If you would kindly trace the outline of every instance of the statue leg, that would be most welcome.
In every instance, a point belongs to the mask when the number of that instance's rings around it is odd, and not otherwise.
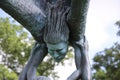
[[[46,55],[47,53],[47,49],[44,43],[40,44],[39,43],[35,43],[35,44],[31,52],[31,55],[28,61],[28,62],[25,67],[22,71],[19,77],[19,80],[32,80],[36,78],[36,69],[40,63],[41,63],[43,59]]]

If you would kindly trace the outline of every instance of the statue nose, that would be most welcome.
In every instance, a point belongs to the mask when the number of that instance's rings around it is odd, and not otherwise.
[[[55,50],[54,52],[54,57],[57,58],[59,56],[57,52]]]

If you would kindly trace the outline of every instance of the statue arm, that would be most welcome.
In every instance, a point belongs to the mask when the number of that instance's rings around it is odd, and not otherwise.
[[[68,17],[68,23],[70,31],[70,39],[76,41],[77,41],[81,40],[84,36],[85,30],[86,20],[89,3],[89,0],[71,0],[71,8],[70,13]]]
[[[40,33],[45,24],[45,18],[46,16],[43,9],[42,8],[47,5],[43,5],[45,6],[39,4],[39,2],[41,2],[44,0],[0,0],[0,8],[1,8],[10,15],[21,24],[32,34],[34,38],[38,41],[40,40],[41,35]]]
[[[47,54],[47,48],[45,44],[44,43],[40,43],[42,44],[36,42],[31,52],[31,55],[26,65],[22,71],[19,77],[19,80],[39,80],[37,79],[42,78],[40,80],[43,78],[47,78],[44,76],[38,76],[37,78],[36,73],[36,69],[41,62],[42,62],[44,58]],[[49,80],[49,79],[50,78],[46,79]]]
[[[79,42],[72,42],[72,46],[74,47],[75,51],[75,61],[77,70],[75,71],[69,76],[67,80],[76,80],[80,79],[85,80],[91,80],[91,72],[89,60],[88,55],[88,43],[86,39],[85,38],[84,36],[83,40],[82,40]]]

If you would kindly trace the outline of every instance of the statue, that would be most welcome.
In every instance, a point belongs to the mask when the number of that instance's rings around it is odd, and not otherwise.
[[[28,61],[28,62],[22,71],[19,77],[19,80],[51,80],[47,77],[43,76],[36,76],[36,69],[41,62],[48,53],[53,57],[56,62],[60,62],[65,56],[68,50],[68,46],[71,45],[75,50],[75,55],[76,71],[75,71],[66,79],[69,80],[80,80],[78,79],[85,80],[91,80],[91,75],[90,66],[88,58],[87,49],[87,42],[84,33],[85,33],[85,29],[86,19],[89,2],[89,0],[0,0],[0,8],[1,8],[9,14],[26,28],[32,35],[36,41],[36,42],[31,52],[31,55]]]

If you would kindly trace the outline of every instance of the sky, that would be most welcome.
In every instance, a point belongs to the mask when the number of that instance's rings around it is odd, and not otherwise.
[[[119,41],[120,37],[116,36],[116,35],[118,28],[115,24],[116,21],[120,20],[120,0],[91,0],[90,3],[87,19],[86,30],[86,34],[85,32],[88,41],[89,43],[89,51],[88,55],[89,55],[90,62],[92,65],[93,61],[92,60],[96,53],[112,46],[115,42]],[[74,60],[72,60],[72,64],[70,67],[69,62],[71,61],[66,61],[65,63],[67,64],[64,66],[60,66],[60,65],[55,68],[55,72],[56,71],[60,72],[57,74],[60,75],[60,79],[58,80],[66,80],[66,79],[75,69]],[[1,10],[0,11],[0,17],[8,17],[8,15],[4,12]]]
[[[89,54],[90,58],[92,58],[96,52],[101,51],[99,50],[104,50],[104,48],[108,48],[113,45],[113,43],[119,40],[119,38],[120,37],[116,36],[116,31],[117,33],[118,28],[115,24],[116,21],[120,20],[120,10],[119,6],[120,8],[119,2],[120,4],[120,0],[91,0],[89,9],[88,14],[86,29],[86,35],[88,39],[90,51]]]

